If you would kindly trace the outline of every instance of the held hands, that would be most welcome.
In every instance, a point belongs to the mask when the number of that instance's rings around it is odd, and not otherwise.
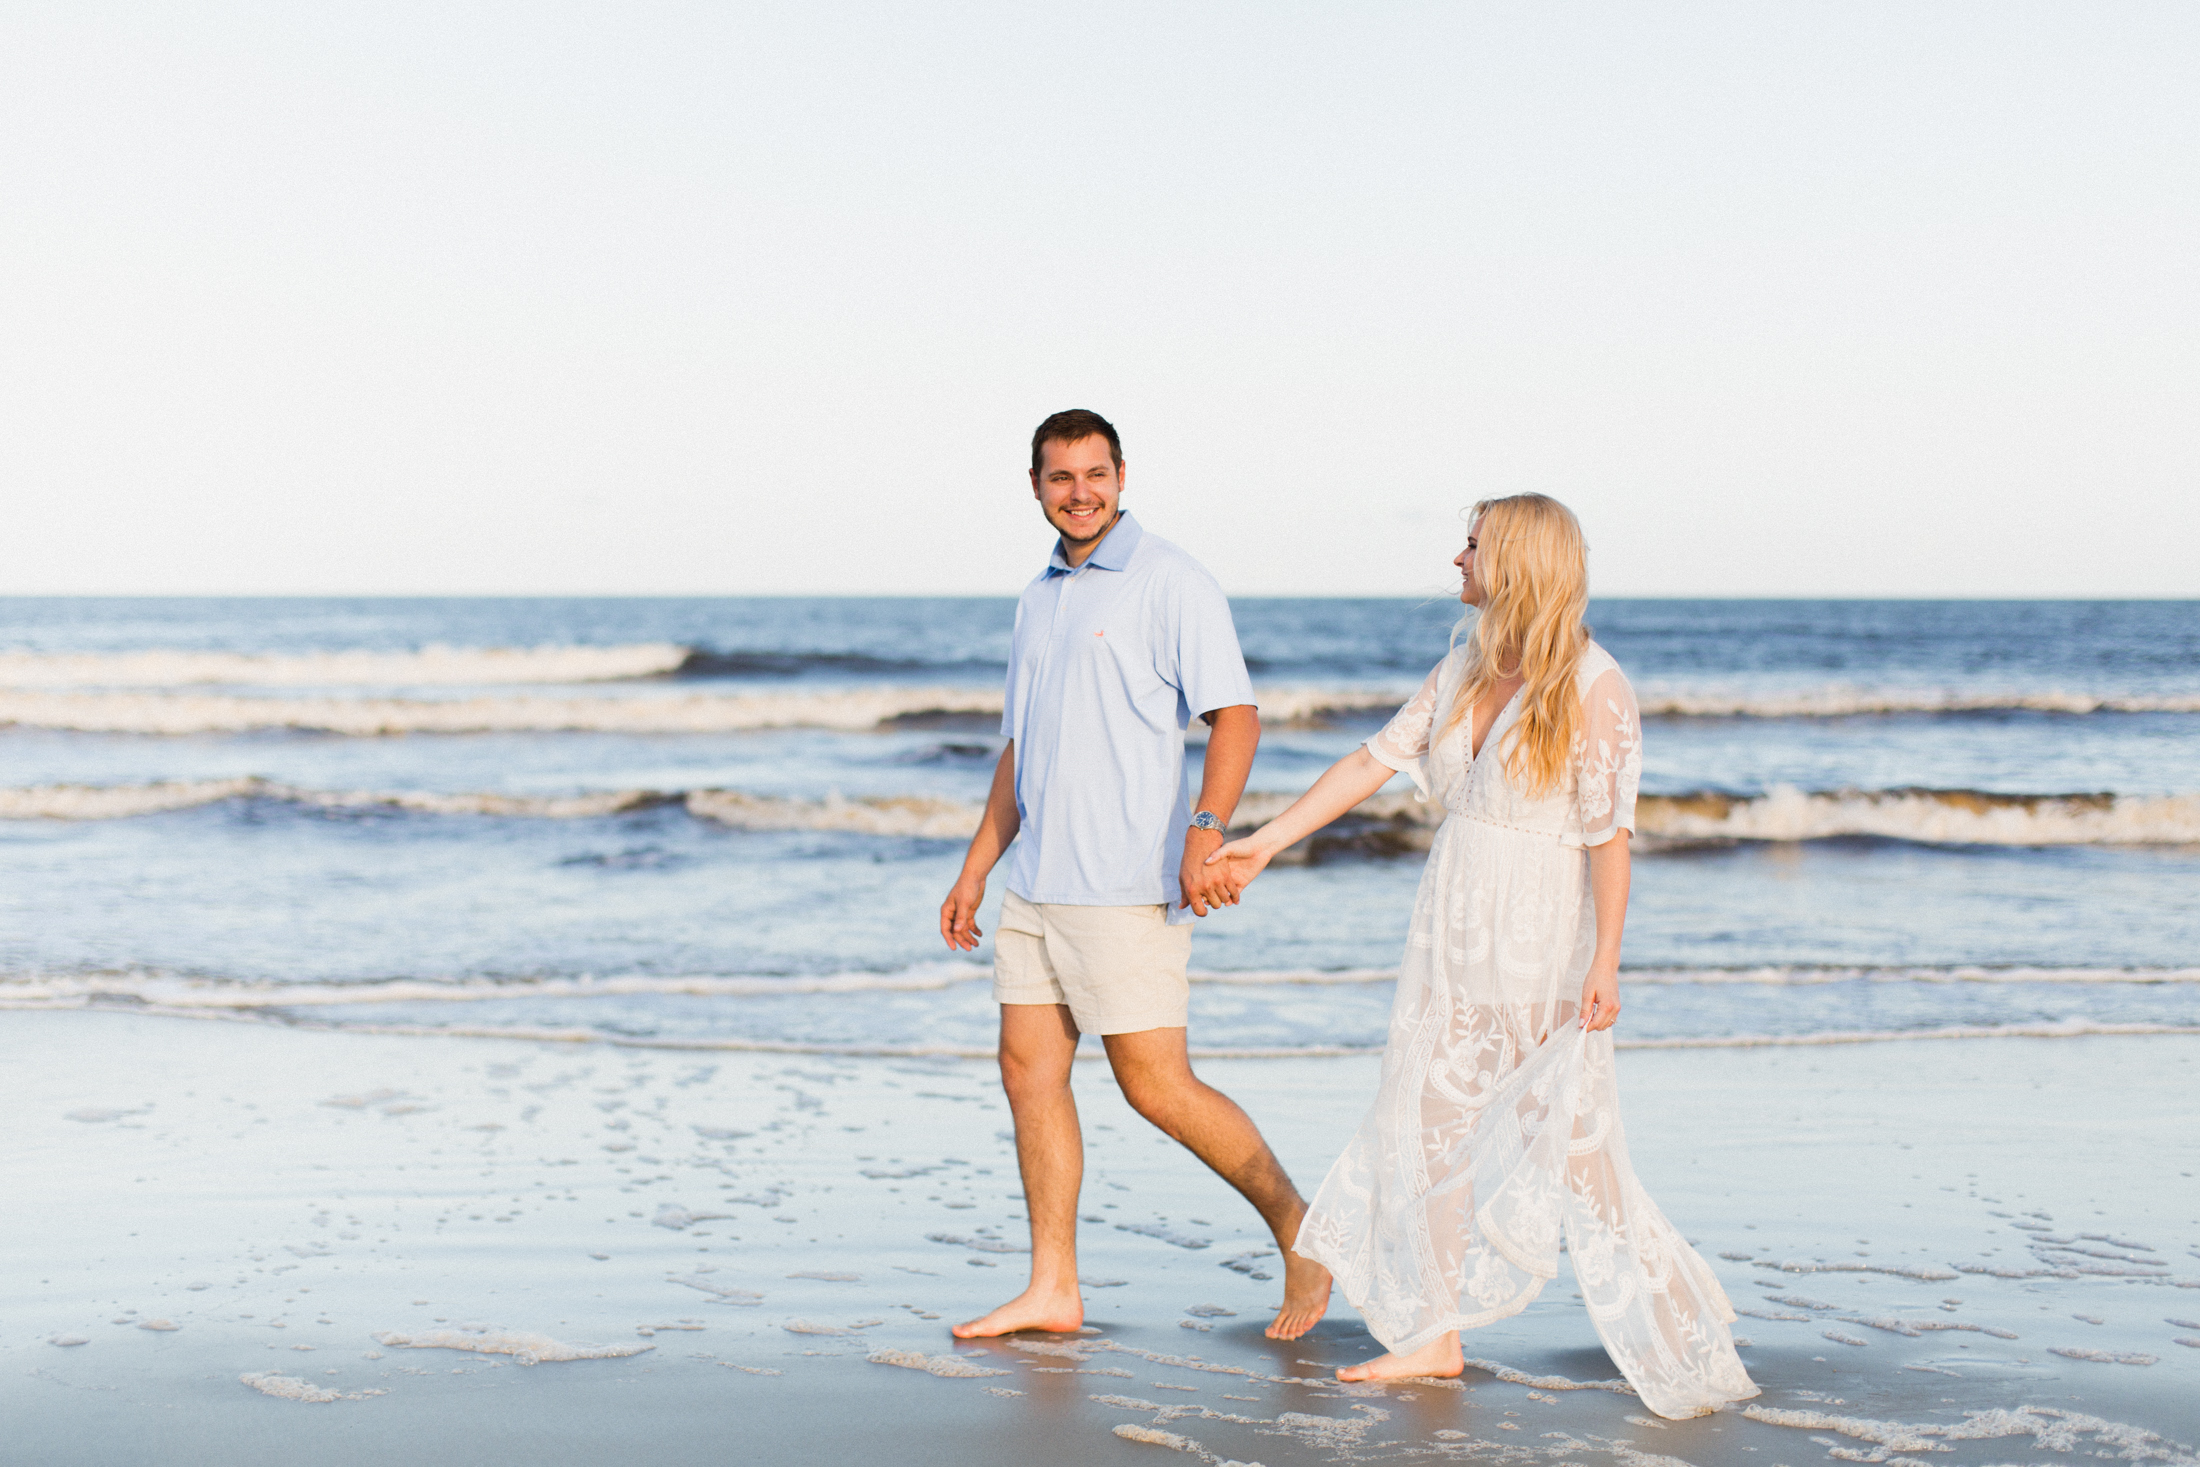
[[[1607,1030],[1614,1026],[1621,1009],[1619,995],[1616,963],[1609,965],[1598,963],[1593,965],[1585,980],[1580,1001],[1580,1024],[1583,1029],[1593,1032]]]
[[[1220,831],[1204,830],[1195,827],[1187,831],[1185,850],[1179,877],[1183,904],[1199,916],[1206,916],[1211,909],[1235,902],[1235,892],[1228,890],[1221,879],[1221,873],[1211,865],[1212,854],[1224,839]]]
[[[974,951],[983,932],[976,926],[976,917],[984,896],[984,881],[965,876],[958,880],[941,907],[940,914],[940,928],[943,938],[951,948],[961,951]]]
[[[1243,891],[1271,861],[1273,853],[1262,845],[1257,833],[1222,845],[1205,858],[1203,867],[1210,888],[1216,895],[1210,899],[1214,905],[1237,905]]]

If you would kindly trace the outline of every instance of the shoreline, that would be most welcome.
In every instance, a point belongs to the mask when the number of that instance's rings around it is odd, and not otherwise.
[[[738,1038],[657,1038],[570,1027],[386,1024],[318,1021],[286,1014],[269,1016],[276,1004],[247,1008],[99,1002],[51,1003],[0,998],[0,1014],[111,1014],[137,1018],[221,1022],[288,1032],[412,1039],[458,1039],[676,1053],[886,1060],[994,1060],[994,1047],[944,1044],[896,1046]],[[1797,1034],[1752,1034],[1614,1039],[1618,1051],[1798,1049],[1863,1045],[2007,1039],[2053,1039],[2200,1036],[2200,1025],[2063,1019],[2001,1025],[1955,1025],[1903,1030],[1826,1030]],[[1202,1062],[1322,1060],[1380,1058],[1383,1045],[1191,1047],[1189,1057]],[[1106,1059],[1098,1044],[1081,1044],[1073,1059],[1084,1064]]]
[[[0,1017],[0,1054],[19,1098],[0,1347],[18,1384],[0,1404],[0,1431],[38,1462],[379,1461],[432,1433],[461,1459],[724,1461],[730,1433],[759,1459],[1158,1461],[1174,1436],[1216,1461],[1493,1460],[1529,1449],[1588,1464],[1821,1462],[1828,1451],[1929,1452],[1965,1421],[2009,1428],[1958,1450],[1997,1462],[2061,1460],[2040,1439],[2051,1419],[2093,1449],[2193,1461],[2200,1395],[2200,1318],[2200,1151],[2163,1098],[2200,1092],[2200,1037],[2171,1035],[1630,1051],[1620,1070],[1630,1147],[1647,1188],[1718,1272],[1738,1308],[1759,1399],[1695,1422],[1657,1422],[1621,1392],[1564,1273],[1524,1316],[1469,1336],[1461,1381],[1343,1388],[1327,1372],[1380,1351],[1347,1306],[1289,1345],[1261,1337],[1275,1291],[1257,1218],[1189,1156],[1129,1113],[1101,1068],[1079,1071],[1088,1150],[1082,1243],[1089,1335],[962,1343],[945,1330],[1021,1288],[1022,1226],[1006,1111],[990,1067],[964,1059],[820,1055],[365,1033],[262,1023],[177,1026],[140,1013],[17,1010]],[[1372,1058],[1206,1060],[1201,1074],[1245,1105],[1309,1193],[1374,1091]],[[501,1335],[623,1353],[565,1360],[482,1352]],[[266,1394],[246,1376],[297,1381],[307,1398]]]

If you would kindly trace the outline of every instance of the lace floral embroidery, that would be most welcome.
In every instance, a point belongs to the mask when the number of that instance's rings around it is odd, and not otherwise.
[[[1574,743],[1575,780],[1585,844],[1599,844],[1622,827],[1633,830],[1641,767],[1641,746],[1637,706],[1630,687],[1615,665],[1599,673],[1590,685],[1583,707],[1583,723]]]
[[[1429,748],[1439,681],[1444,665],[1440,663],[1426,678],[1418,691],[1366,745],[1378,761],[1401,772],[1425,756]]]

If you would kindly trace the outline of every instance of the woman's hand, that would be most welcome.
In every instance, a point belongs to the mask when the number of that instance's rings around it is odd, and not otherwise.
[[[1580,1000],[1580,1023],[1582,1028],[1591,1032],[1607,1030],[1614,1025],[1621,1009],[1618,987],[1617,966],[1598,963],[1592,966],[1585,980]]]
[[[1207,868],[1221,868],[1209,889],[1219,888],[1223,894],[1220,899],[1227,904],[1236,905],[1243,890],[1266,868],[1274,853],[1259,839],[1260,833],[1226,843],[1209,856],[1203,864]]]

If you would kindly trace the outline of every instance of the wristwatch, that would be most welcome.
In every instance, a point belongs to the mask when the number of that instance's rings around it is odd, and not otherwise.
[[[1189,828],[1206,831],[1224,831],[1224,822],[1210,811],[1202,810],[1193,815]]]

